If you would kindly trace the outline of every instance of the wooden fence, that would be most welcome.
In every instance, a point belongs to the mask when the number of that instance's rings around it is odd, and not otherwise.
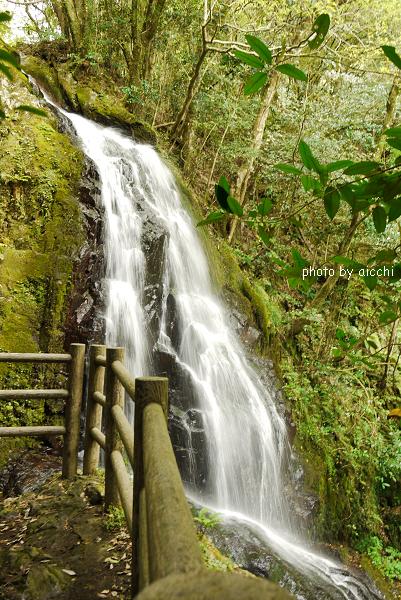
[[[160,377],[142,377],[134,379],[124,365],[124,349],[93,345],[89,349],[89,366],[83,474],[92,474],[98,468],[100,448],[104,449],[105,472],[105,510],[112,505],[122,505],[133,543],[132,577],[132,597],[142,600],[288,600],[292,597],[274,584],[262,579],[210,571],[205,568],[191,514],[187,501],[168,432],[168,379]],[[70,364],[69,390],[29,390],[29,394],[15,391],[0,392],[0,398],[32,397],[67,398],[65,427],[51,428],[0,428],[0,435],[64,435],[63,476],[69,478],[76,474],[80,413],[84,365],[84,345],[73,344],[69,355],[24,355],[0,354],[0,361],[66,362]],[[125,416],[124,406],[125,398],[135,404],[134,429]]]

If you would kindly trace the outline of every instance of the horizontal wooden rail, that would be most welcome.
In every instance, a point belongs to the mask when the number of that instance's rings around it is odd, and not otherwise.
[[[113,417],[125,449],[132,468],[134,468],[134,438],[133,429],[122,409],[119,405],[114,405],[111,410],[111,413]]]
[[[65,427],[59,426],[34,426],[30,427],[0,427],[0,437],[26,437],[24,436],[33,437],[52,436],[61,435],[65,435],[66,431]]]
[[[121,502],[127,522],[129,532],[132,533],[133,515],[133,485],[126,468],[122,455],[117,449],[111,452],[111,463],[115,475],[120,498]]]
[[[93,398],[94,402],[95,402],[103,407],[105,407],[106,403],[106,399],[105,395],[98,391],[97,391],[93,393]]]
[[[95,365],[100,366],[106,367],[106,357],[102,355],[97,355],[94,360]],[[106,347],[104,346],[98,346],[101,347],[102,349]]]
[[[104,434],[97,427],[93,427],[90,431],[91,436],[101,447],[104,451],[105,447],[106,439]]]
[[[130,373],[122,363],[123,362],[117,360],[112,362],[111,367],[113,372],[118,378],[120,382],[132,400],[134,401],[135,395],[135,380]]]
[[[0,353],[0,362],[9,362],[13,363],[22,362],[53,363],[69,363],[72,359],[71,354],[28,353]]]
[[[70,396],[68,390],[62,389],[49,389],[45,390],[41,389],[33,389],[23,390],[17,389],[19,390],[0,390],[0,400],[5,399],[19,399],[23,398],[34,399],[66,399]]]

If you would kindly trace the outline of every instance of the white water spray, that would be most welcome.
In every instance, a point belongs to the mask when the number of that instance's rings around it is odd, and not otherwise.
[[[143,206],[168,233],[163,268],[163,307],[157,348],[172,355],[191,380],[207,441],[208,467],[208,496],[205,501],[219,511],[251,525],[258,530],[281,559],[312,580],[318,580],[327,590],[327,599],[333,598],[331,590],[349,600],[368,600],[379,597],[340,565],[313,552],[297,542],[291,527],[287,498],[281,475],[288,466],[289,448],[285,425],[270,396],[247,363],[243,351],[229,327],[226,310],[213,292],[206,257],[190,218],[182,206],[179,193],[171,173],[153,148],[137,143],[113,129],[100,126],[84,118],[55,107],[73,124],[84,151],[94,162],[100,175],[105,216],[105,247],[107,294],[107,344],[126,346],[129,367],[135,376],[150,373],[152,363],[146,313],[143,302],[146,273],[146,257],[141,246],[143,214],[139,207]],[[179,341],[174,343],[167,332],[167,297],[174,296]],[[194,461],[189,470],[196,468]]]

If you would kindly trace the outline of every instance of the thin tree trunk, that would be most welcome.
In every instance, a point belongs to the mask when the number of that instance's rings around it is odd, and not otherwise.
[[[264,89],[258,114],[253,127],[252,136],[251,153],[249,159],[240,168],[237,177],[235,188],[235,197],[242,206],[245,202],[245,198],[250,176],[254,168],[255,160],[261,148],[267,120],[279,80],[279,73],[276,71],[272,71],[269,82]],[[230,221],[229,230],[228,243],[231,243],[239,219],[235,218]]]
[[[383,131],[380,135],[378,141],[376,155],[376,160],[380,161],[384,159],[385,149],[386,137],[383,132],[394,124],[395,120],[396,111],[397,105],[397,99],[400,93],[400,85],[401,81],[400,76],[396,74],[389,92],[386,105],[386,112],[383,124]]]
[[[379,387],[384,390],[387,385],[387,380],[388,372],[390,364],[390,359],[391,355],[395,342],[397,334],[397,331],[399,323],[399,319],[396,319],[393,324],[388,345],[387,353],[386,357],[384,370],[382,378],[379,384]]]

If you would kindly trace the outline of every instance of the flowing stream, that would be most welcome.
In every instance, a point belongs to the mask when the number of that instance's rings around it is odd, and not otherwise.
[[[325,590],[318,598],[360,600],[370,600],[381,597],[340,564],[318,554],[299,541],[299,531],[290,514],[285,478],[291,468],[291,454],[285,425],[269,394],[247,362],[243,351],[230,327],[227,310],[213,291],[207,260],[195,227],[182,204],[179,191],[171,172],[151,146],[137,143],[117,130],[99,125],[83,117],[54,107],[72,123],[84,152],[95,163],[101,180],[104,215],[107,300],[106,317],[107,345],[126,346],[128,367],[137,376],[154,372],[156,356],[168,356],[186,382],[187,404],[178,411],[183,430],[189,494],[201,503],[254,528],[265,539],[267,544],[282,560]],[[203,473],[199,474],[199,449],[193,448],[192,437],[201,431],[203,435]],[[146,241],[147,231],[154,225],[158,233]],[[158,281],[154,281],[154,269],[159,269]],[[153,266],[148,256],[153,253]],[[46,100],[55,107],[53,102],[45,95]]]

